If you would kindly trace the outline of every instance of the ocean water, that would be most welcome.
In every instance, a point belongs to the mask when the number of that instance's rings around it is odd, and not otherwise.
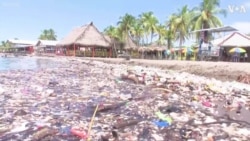
[[[0,71],[17,70],[37,69],[44,68],[55,68],[57,65],[58,64],[50,59],[41,58],[31,57],[0,57]]]

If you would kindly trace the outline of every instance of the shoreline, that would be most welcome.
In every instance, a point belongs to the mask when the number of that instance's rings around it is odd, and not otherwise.
[[[208,77],[209,78],[214,78],[223,81],[236,81],[239,76],[242,75],[250,74],[250,63],[243,63],[223,62],[216,62],[196,61],[189,61],[169,60],[150,60],[136,59],[132,59],[129,61],[124,60],[126,59],[116,58],[85,58],[86,60],[101,61],[106,63],[119,64],[137,65],[149,67],[155,67],[163,69],[167,69],[172,70],[178,72],[184,72],[200,76]]]
[[[62,62],[63,61],[80,61],[85,60],[94,61],[98,61],[111,64],[124,64],[134,66],[153,67],[170,70],[177,72],[184,72],[192,74],[209,78],[213,78],[224,82],[227,81],[236,81],[239,76],[242,75],[249,75],[250,73],[250,63],[245,63],[223,62],[217,62],[195,61],[191,61],[169,60],[156,60],[134,59],[130,59],[129,61],[122,58],[99,58],[83,57],[61,56],[40,56],[32,55],[30,56],[19,56],[22,57],[31,57],[45,59],[49,59]]]

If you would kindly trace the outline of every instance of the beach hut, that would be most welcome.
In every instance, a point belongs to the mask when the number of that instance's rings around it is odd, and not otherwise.
[[[164,53],[167,48],[163,46],[146,46],[148,47],[143,46],[145,47],[139,47],[138,50],[139,54],[140,52],[140,57],[143,59],[161,59],[165,58],[164,55],[165,55]]]
[[[6,41],[10,44],[10,48],[8,48],[9,52],[17,53],[28,54],[26,53],[30,54],[34,52],[34,47],[36,43],[36,41],[24,40],[14,39],[10,39]]]
[[[56,52],[55,53],[56,49],[56,45],[58,42],[59,41],[47,40],[38,40],[35,47],[35,50],[39,52],[40,53],[51,54],[55,54]]]
[[[116,57],[123,52],[123,49],[125,45],[125,43],[121,42],[119,39],[110,37],[109,35],[105,35],[104,33],[104,37],[111,43],[112,51],[112,57]]]
[[[137,46],[131,38],[129,35],[125,40],[125,44],[124,49],[127,50],[131,50],[129,49],[135,50],[133,49],[137,48]]]
[[[108,56],[111,57],[112,55],[112,50],[111,43],[106,39],[102,33],[100,33],[98,29],[94,26],[93,22],[91,22],[91,23],[74,29],[62,40],[57,44],[57,54],[62,54],[70,56],[75,56],[77,55],[82,56],[82,55],[95,57],[100,55],[100,53],[104,51],[107,52]]]
[[[132,58],[139,58],[138,46],[137,46],[131,38],[129,35],[125,40],[124,43],[124,47],[123,47],[126,52],[130,55],[131,55]]]

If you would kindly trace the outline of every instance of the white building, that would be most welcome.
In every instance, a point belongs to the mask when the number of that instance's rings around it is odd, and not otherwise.
[[[44,53],[55,53],[56,49],[56,45],[58,44],[58,41],[50,40],[39,40],[36,42],[35,49],[37,50]]]
[[[33,53],[34,51],[34,47],[37,41],[24,40],[14,39],[10,39],[6,41],[10,44],[10,48],[11,48],[17,51],[18,52]]]

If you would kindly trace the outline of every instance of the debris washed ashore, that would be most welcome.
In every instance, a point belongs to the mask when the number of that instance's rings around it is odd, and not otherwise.
[[[1,82],[0,88],[1,118],[0,139],[5,140],[60,141],[68,141],[87,140],[90,138],[94,141],[100,140],[104,141],[111,140],[116,140],[131,141],[136,140],[175,141],[192,139],[197,141],[234,140],[250,140],[250,114],[249,109],[250,89],[249,85],[236,82],[223,82],[193,75],[186,73],[177,73],[172,71],[155,68],[135,66],[130,66],[123,64],[108,64],[96,61],[89,61],[78,59],[73,60],[64,58],[59,60],[56,68],[52,68],[32,70],[21,70],[0,72]],[[96,114],[92,121],[93,125],[90,129],[89,127],[94,111]]]

